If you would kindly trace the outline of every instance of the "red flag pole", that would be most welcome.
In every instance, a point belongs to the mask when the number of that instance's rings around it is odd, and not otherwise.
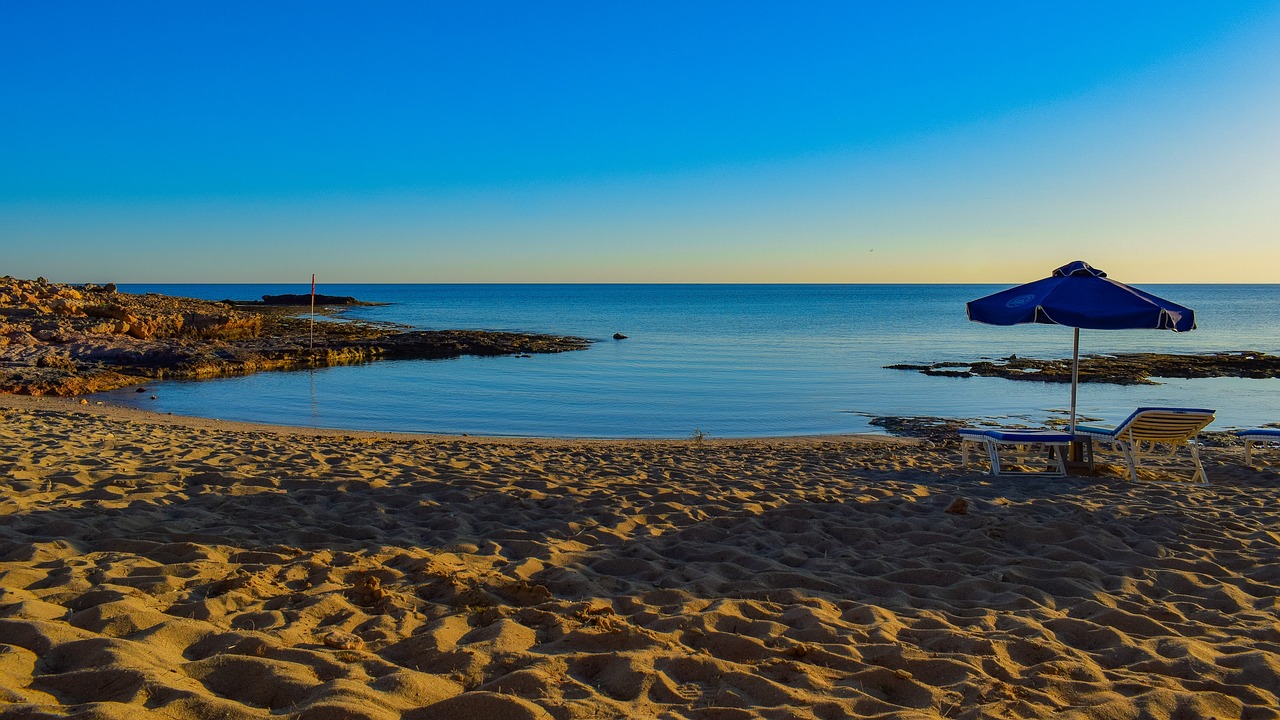
[[[314,318],[315,296],[315,275],[313,272],[311,282],[310,308],[311,313],[309,325],[309,352],[314,355]]]

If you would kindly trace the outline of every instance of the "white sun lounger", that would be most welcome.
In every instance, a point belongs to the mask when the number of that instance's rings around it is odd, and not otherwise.
[[[1245,465],[1253,466],[1253,458],[1254,448],[1265,449],[1280,449],[1280,428],[1259,428],[1238,431],[1236,435],[1245,441]]]
[[[1122,455],[1132,481],[1138,481],[1137,467],[1183,468],[1194,470],[1189,482],[1200,484],[1209,484],[1199,456],[1197,434],[1214,420],[1214,411],[1208,409],[1143,407],[1136,410],[1119,425],[1076,425],[1076,435],[1090,441],[1087,449],[1090,467],[1094,467],[1094,454],[1102,445],[1106,451],[1117,452]],[[1179,464],[1178,451],[1185,448],[1190,456],[1190,462]]]
[[[1062,476],[1066,474],[1065,462],[1072,439],[1072,434],[1048,430],[1032,430],[1001,428],[963,428],[958,431],[961,437],[962,465],[968,467],[970,450],[982,448],[989,462],[990,475],[1027,475]],[[1009,470],[1006,465],[1043,468],[1039,470]],[[1003,449],[1008,455],[1003,461],[1000,454]]]

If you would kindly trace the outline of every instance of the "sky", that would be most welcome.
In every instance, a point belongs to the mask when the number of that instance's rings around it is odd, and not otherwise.
[[[67,282],[306,282],[313,272],[324,282],[1024,282],[1080,258],[1127,282],[1280,282],[1280,2],[738,2],[8,3],[0,11],[0,274]]]

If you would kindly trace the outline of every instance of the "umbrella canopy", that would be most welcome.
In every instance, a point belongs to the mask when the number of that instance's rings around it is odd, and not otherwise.
[[[966,303],[969,320],[995,325],[1010,325],[1026,323],[1054,324],[1077,328],[1110,330],[1127,329],[1156,329],[1183,332],[1195,329],[1194,312],[1190,309],[1108,278],[1105,272],[1094,268],[1081,261],[1076,261],[1056,269],[1050,277],[1003,291]]]
[[[1029,323],[1056,324],[1074,328],[1070,430],[1075,429],[1079,358],[1079,332],[1080,328],[1109,330],[1130,329],[1154,329],[1184,332],[1195,329],[1194,312],[1190,309],[1108,278],[1106,273],[1081,261],[1075,261],[1054,270],[1050,277],[1005,290],[967,303],[968,318],[972,321],[1001,326]]]

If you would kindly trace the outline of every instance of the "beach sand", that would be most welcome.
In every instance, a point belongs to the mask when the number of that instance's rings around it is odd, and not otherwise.
[[[1113,467],[1095,477],[994,479],[961,468],[953,445],[859,437],[737,441],[555,441],[416,437],[302,430],[159,416],[50,398],[2,397],[0,416],[0,718],[304,718],[308,719],[743,718],[1276,718],[1280,685],[1280,473],[1243,467],[1239,448],[1206,450],[1210,487],[1128,482]]]

